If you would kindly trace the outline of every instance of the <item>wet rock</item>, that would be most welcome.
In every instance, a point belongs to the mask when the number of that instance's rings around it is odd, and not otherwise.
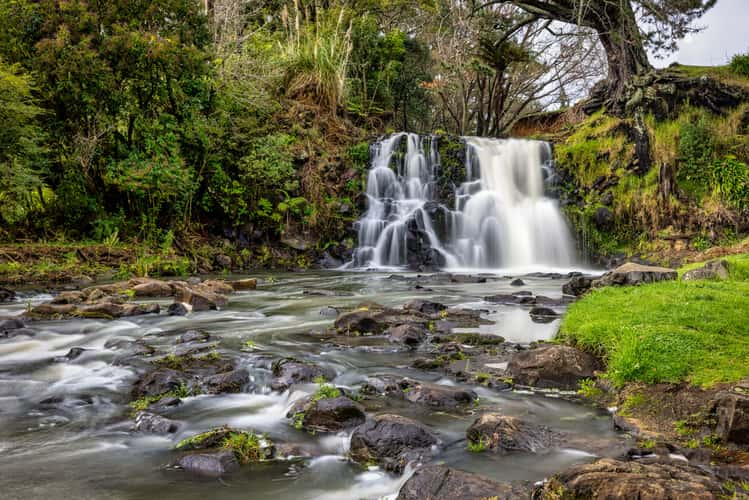
[[[231,294],[234,290],[232,285],[223,280],[205,280],[198,284],[193,286],[192,288],[197,291],[204,292],[221,295],[226,295]]]
[[[651,266],[628,262],[605,274],[599,279],[593,280],[592,287],[617,286],[637,285],[645,283],[673,280],[677,280],[677,272],[673,269]]]
[[[201,382],[201,388],[203,393],[210,394],[238,393],[242,391],[243,387],[250,382],[249,373],[244,368],[223,373],[218,374],[204,378]]]
[[[158,434],[167,434],[174,433],[179,429],[179,424],[175,421],[153,413],[143,411],[138,413],[135,420],[134,429],[139,432]]]
[[[25,327],[25,323],[19,319],[14,318],[0,321],[0,339],[5,338],[11,338],[21,335],[35,336],[34,332],[26,328]]]
[[[611,459],[602,459],[590,464],[577,465],[554,477],[538,492],[535,498],[548,499],[559,498],[558,491],[564,491],[564,498],[617,499],[631,500],[650,499],[716,499],[721,493],[721,483],[712,475],[702,469],[692,466],[682,461],[672,461],[668,463],[650,463],[646,461],[632,461],[624,462]]]
[[[143,375],[136,383],[133,388],[132,394],[135,399],[150,396],[156,396],[176,390],[191,383],[192,377],[182,372],[167,368],[159,368]]]
[[[247,278],[249,279],[244,279],[232,281],[229,282],[229,284],[233,289],[235,291],[240,291],[255,290],[257,285],[257,280],[254,278]]]
[[[335,372],[331,369],[318,366],[312,363],[300,361],[293,358],[284,358],[274,362],[272,366],[272,371],[274,378],[271,383],[272,390],[284,390],[296,383],[310,382],[318,377],[322,377],[327,380],[332,380],[335,376]]]
[[[509,305],[533,305],[537,302],[531,292],[517,292],[512,294],[498,294],[498,295],[483,297],[488,302]]]
[[[175,302],[170,304],[167,310],[167,314],[170,316],[185,316],[192,311],[192,306],[189,304],[181,302]]]
[[[718,394],[715,399],[714,406],[717,417],[717,424],[715,432],[716,436],[720,438],[722,442],[726,443],[730,442],[743,445],[749,444],[749,390],[745,389],[741,392],[733,391],[725,391]]]
[[[74,360],[81,356],[87,349],[86,349],[79,347],[72,347],[64,357],[68,360]]]
[[[78,304],[84,301],[85,297],[83,293],[79,291],[62,291],[49,302],[52,304]]]
[[[160,311],[160,306],[156,303],[141,304],[127,303],[102,302],[96,304],[86,305],[82,306],[76,310],[76,314],[88,318],[97,318],[108,319],[150,314],[158,314]]]
[[[466,500],[489,499],[518,499],[530,497],[530,492],[527,486],[520,484],[497,483],[482,476],[447,467],[443,465],[432,465],[418,469],[414,474],[401,488],[396,500]]]
[[[206,332],[201,331],[197,330],[188,330],[177,339],[178,344],[184,343],[197,342],[206,342],[211,339],[211,335]]]
[[[525,286],[525,282],[521,279],[518,278],[513,280],[510,283],[511,286]]]
[[[159,280],[148,280],[148,281],[135,285],[132,289],[135,293],[135,297],[169,297],[174,295],[174,288],[166,282]]]
[[[334,321],[334,327],[338,333],[348,335],[371,334],[379,335],[383,333],[389,326],[387,322],[383,316],[382,311],[365,309],[364,308],[342,314]]]
[[[366,419],[364,407],[358,403],[345,396],[315,400],[312,396],[296,403],[287,414],[287,418],[293,419],[294,424],[308,431],[323,432],[336,432],[355,427],[364,423]]]
[[[233,452],[229,451],[220,451],[209,453],[194,453],[183,456],[177,461],[177,466],[192,474],[205,477],[218,478],[235,471],[239,468],[239,463]]]
[[[32,308],[27,314],[28,316],[36,318],[55,318],[64,317],[71,314],[76,310],[76,306],[72,304],[57,304],[43,303]]]
[[[574,296],[578,297],[582,295],[590,289],[592,285],[593,278],[585,276],[575,276],[570,279],[570,281],[565,284],[562,289],[565,295]]]
[[[581,379],[594,378],[596,371],[602,369],[602,364],[597,358],[571,347],[562,345],[548,345],[515,353],[508,364],[507,372],[512,378],[515,384],[544,388],[554,388],[566,390],[576,390]]]
[[[361,392],[368,394],[379,394],[381,395],[390,394],[397,391],[401,391],[413,385],[409,380],[401,377],[397,377],[389,375],[383,375],[381,376],[371,377],[362,385]]]
[[[369,420],[354,430],[351,437],[350,452],[352,458],[361,463],[378,462],[393,470],[402,470],[403,465],[411,458],[417,457],[429,451],[431,447],[438,443],[438,439],[431,431],[421,424],[413,420],[401,416],[385,414]]]
[[[320,310],[319,314],[323,316],[332,317],[334,317],[338,316],[339,312],[338,310],[332,307],[325,307]]]
[[[9,302],[15,299],[16,295],[14,291],[11,290],[6,288],[0,287],[0,303],[5,302]]]
[[[682,277],[682,281],[688,281],[710,279],[729,279],[729,263],[724,260],[717,260],[706,263],[703,267],[687,271]]]
[[[408,346],[415,347],[422,343],[426,338],[428,333],[426,329],[418,325],[405,324],[389,328],[383,333],[388,337],[391,342],[395,343],[404,344]]]
[[[189,304],[194,312],[210,310],[216,310],[224,306],[228,303],[228,299],[224,296],[207,290],[203,291],[193,288],[182,287],[177,289],[175,296],[175,302],[180,302]]]
[[[333,256],[327,251],[325,251],[322,256],[318,261],[318,264],[324,269],[335,269],[340,267],[344,264],[343,260]]]
[[[427,301],[425,300],[416,299],[407,303],[403,306],[405,310],[416,311],[425,314],[431,315],[438,314],[442,311],[447,310],[447,306],[436,302]]]
[[[529,313],[533,321],[537,323],[549,323],[557,319],[560,315],[555,311],[549,308],[543,307],[534,307]]]
[[[479,417],[468,429],[466,435],[469,442],[483,446],[488,450],[504,452],[522,451],[534,453],[554,446],[559,436],[547,427],[526,422],[514,417],[507,416],[496,413],[487,413]]]
[[[469,405],[473,403],[477,398],[476,393],[471,390],[434,384],[426,384],[422,383],[416,385],[405,393],[405,398],[409,401],[431,407],[442,409],[452,409]]]

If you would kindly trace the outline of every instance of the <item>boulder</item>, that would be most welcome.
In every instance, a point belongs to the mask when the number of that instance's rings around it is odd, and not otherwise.
[[[226,295],[231,293],[235,290],[232,285],[223,280],[205,280],[198,284],[191,287],[196,290],[200,292],[204,292],[222,295]]]
[[[135,293],[135,297],[169,297],[174,295],[174,288],[165,281],[157,280],[153,279],[136,285],[132,289]]]
[[[244,369],[238,369],[227,372],[221,373],[207,377],[201,380],[201,389],[203,393],[210,394],[238,393],[242,391],[243,387],[250,382],[249,373]]]
[[[703,267],[687,271],[682,277],[682,281],[688,281],[710,279],[728,279],[730,275],[729,272],[729,263],[724,260],[717,260],[706,263]]]
[[[26,315],[37,318],[57,318],[69,315],[76,310],[76,306],[72,304],[57,304],[43,303],[32,308]]]
[[[170,392],[187,385],[191,382],[191,377],[185,373],[167,368],[160,368],[144,374],[135,384],[132,391],[133,397],[140,398],[150,396],[155,396]]]
[[[192,311],[192,306],[189,304],[181,302],[175,302],[170,304],[167,310],[167,314],[170,316],[185,316]]]
[[[518,287],[521,286],[525,286],[525,282],[521,279],[517,278],[510,282],[510,286],[514,286]]]
[[[63,291],[54,297],[50,302],[52,304],[78,304],[84,301],[85,297],[83,293],[79,291]]]
[[[373,310],[361,308],[353,311],[344,313],[338,316],[334,323],[334,327],[338,333],[346,335],[373,334],[378,335],[383,333],[389,326],[380,310]]]
[[[739,392],[735,390],[721,392],[716,396],[714,405],[717,422],[715,433],[724,443],[730,442],[742,445],[749,445],[749,391],[743,390]]]
[[[401,469],[410,458],[414,458],[426,452],[438,443],[438,439],[431,431],[421,424],[411,419],[396,415],[384,414],[369,420],[354,430],[351,437],[350,450],[351,457],[356,461],[363,463],[375,462],[384,464],[396,470]]]
[[[177,288],[175,295],[175,302],[179,302],[189,304],[193,311],[197,311],[216,310],[227,305],[228,299],[224,296],[213,292],[207,289],[203,290],[196,289],[204,284],[200,284],[193,288],[183,287]]]
[[[437,314],[447,309],[447,306],[439,303],[419,299],[415,299],[407,303],[403,306],[404,309],[410,311],[416,311],[421,313],[430,315]]]
[[[498,483],[481,476],[448,467],[444,465],[431,465],[418,469],[413,475],[401,488],[396,500],[467,500],[490,499],[511,499],[530,498],[529,488],[521,484]]]
[[[547,427],[526,422],[517,418],[494,413],[487,413],[479,417],[468,429],[466,435],[469,442],[483,445],[487,450],[506,452],[520,451],[533,453],[547,449],[555,445],[558,435]]]
[[[15,299],[16,295],[14,291],[11,290],[6,288],[0,287],[0,303],[4,302],[8,302]]]
[[[629,461],[625,462],[612,459],[602,459],[593,463],[574,466],[566,471],[551,478],[533,498],[558,499],[560,491],[564,492],[563,498],[610,499],[635,500],[646,499],[717,499],[721,493],[721,483],[713,476],[702,469],[690,465],[686,462],[676,460],[662,463],[645,461]]]
[[[108,319],[149,314],[157,314],[161,311],[158,303],[137,304],[133,303],[118,303],[105,301],[99,303],[81,306],[74,313],[77,315],[88,318],[97,318]]]
[[[592,287],[617,286],[623,286],[644,284],[677,279],[677,273],[674,269],[651,266],[628,262],[609,272],[592,282]]]
[[[555,320],[561,315],[552,309],[545,307],[533,307],[529,313],[532,320],[536,323],[549,323]]]
[[[254,278],[247,278],[249,279],[244,279],[232,281],[229,282],[229,284],[233,289],[234,291],[238,291],[255,290],[257,285],[257,280]]]
[[[599,360],[591,355],[569,346],[559,345],[546,345],[541,347],[515,353],[508,364],[507,371],[515,384],[543,388],[553,388],[567,390],[575,390],[581,380],[594,377],[597,370],[601,370],[603,366]]]
[[[523,291],[510,294],[501,294],[483,297],[488,302],[509,305],[532,305],[536,304],[536,299],[531,292]]]
[[[177,339],[177,344],[195,342],[206,342],[211,339],[211,335],[206,332],[201,331],[197,330],[188,330]]]
[[[23,334],[28,331],[28,332],[33,333],[25,328],[25,324],[22,320],[15,318],[11,318],[13,319],[0,320],[0,338],[11,338],[16,336],[20,334]]]
[[[136,431],[155,434],[167,434],[174,433],[179,429],[179,424],[175,421],[150,412],[140,411],[136,417],[134,427]]]
[[[218,451],[220,452],[200,453],[193,453],[182,456],[178,461],[176,465],[188,472],[200,476],[214,478],[218,478],[235,471],[239,468],[239,463],[235,455],[232,451]]]
[[[466,406],[472,404],[477,398],[476,393],[471,390],[448,386],[433,384],[420,383],[409,389],[405,394],[406,399],[412,402],[440,409],[452,409]]]
[[[565,295],[573,296],[577,297],[582,295],[590,289],[592,285],[593,278],[586,276],[576,276],[571,278],[569,282],[564,285],[563,286],[562,290]]]
[[[70,360],[74,360],[81,356],[87,349],[79,347],[72,347],[64,357],[65,359]]]
[[[272,390],[284,390],[296,383],[311,382],[317,378],[322,377],[326,380],[332,380],[335,376],[335,372],[329,368],[320,367],[312,363],[300,361],[293,358],[283,358],[274,362],[272,366],[272,371],[274,378],[271,383]]]
[[[415,347],[422,343],[427,338],[427,330],[420,325],[405,324],[388,328],[384,333],[388,337],[391,342],[395,343],[404,344],[408,346]]]
[[[315,400],[312,396],[296,403],[287,414],[287,418],[291,418],[305,430],[316,432],[336,432],[358,426],[364,423],[366,419],[364,407],[358,403],[345,396]]]

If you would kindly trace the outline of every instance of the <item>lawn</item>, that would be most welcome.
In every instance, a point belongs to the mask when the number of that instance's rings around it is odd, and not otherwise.
[[[666,282],[632,287],[612,287],[596,290],[571,306],[562,324],[558,338],[577,345],[604,358],[608,366],[608,376],[616,386],[637,381],[649,383],[686,381],[703,387],[749,378],[749,254],[726,257],[731,265],[731,279],[723,281]],[[689,268],[700,267],[693,264]]]

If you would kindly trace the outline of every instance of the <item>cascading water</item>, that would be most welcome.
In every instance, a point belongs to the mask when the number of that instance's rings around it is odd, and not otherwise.
[[[371,166],[367,183],[367,211],[359,223],[359,246],[355,252],[353,266],[358,267],[381,267],[500,269],[543,267],[571,267],[575,260],[575,251],[567,224],[555,201],[545,195],[545,183],[551,176],[551,148],[546,142],[512,139],[465,138],[465,174],[459,184],[450,187],[453,200],[439,199],[441,175],[448,175],[442,171],[436,138],[400,133],[391,136],[373,145]]]

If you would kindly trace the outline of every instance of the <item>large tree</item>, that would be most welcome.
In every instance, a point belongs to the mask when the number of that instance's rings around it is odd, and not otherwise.
[[[699,30],[691,24],[716,4],[716,0],[490,0],[482,3],[481,7],[498,4],[512,4],[524,10],[528,16],[520,23],[530,23],[538,19],[545,19],[574,24],[594,30],[598,35],[607,55],[609,69],[608,80],[608,96],[614,102],[623,96],[627,83],[635,76],[648,72],[651,68],[648,58],[647,48],[657,52],[675,50],[677,41],[687,34]]]

